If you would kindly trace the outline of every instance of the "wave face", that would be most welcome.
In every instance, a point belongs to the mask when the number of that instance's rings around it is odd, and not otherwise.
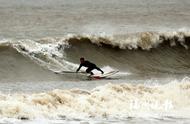
[[[50,71],[47,69],[51,70],[51,68],[56,69],[56,67],[60,66],[61,67],[63,65],[56,64],[57,60],[52,58],[50,58],[51,54],[51,49],[53,49],[53,47],[48,47],[49,44],[45,44],[41,44],[31,40],[18,41],[14,40],[4,40],[1,42],[0,49],[0,59],[1,57],[0,66],[0,82],[20,82],[18,81],[25,82],[30,82],[41,81],[39,82],[48,81],[59,81],[64,79],[64,78],[54,74]],[[52,44],[50,44],[50,45],[54,45]],[[47,50],[46,48],[47,45]]]
[[[47,92],[42,93],[30,94],[0,94],[0,116],[3,117],[23,119],[34,119],[38,117],[42,117],[50,119],[71,119],[75,118],[80,119],[88,118],[92,119],[94,118],[105,119],[103,118],[112,119],[110,118],[124,119],[130,117],[150,117],[161,118],[166,117],[183,118],[190,117],[189,113],[190,107],[189,103],[190,91],[190,86],[189,79],[185,79],[180,82],[171,82],[167,84],[163,85],[151,86],[141,84],[137,85],[131,84],[105,84],[107,85],[97,87],[89,91],[85,90],[78,89],[64,90],[55,90]]]
[[[189,32],[170,32],[164,33],[146,32],[141,33],[124,35],[108,36],[85,36],[87,37],[81,36],[74,36],[68,39],[67,41],[71,46],[63,51],[65,52],[69,61],[73,61],[77,63],[79,57],[83,56],[91,60],[96,62],[100,65],[108,65],[115,68],[132,73],[149,73],[147,74],[154,73],[171,73],[175,74],[183,73],[181,74],[189,73],[189,66],[190,68],[189,61]]]
[[[1,74],[2,79],[7,79],[6,77],[7,73],[9,77],[13,76],[13,78],[18,76],[23,77],[34,79],[36,77],[43,77],[49,75],[51,75],[50,71],[75,71],[78,66],[79,61],[78,59],[82,56],[102,67],[107,65],[113,69],[117,69],[121,71],[126,72],[133,74],[178,74],[186,75],[190,73],[189,64],[190,59],[189,48],[190,32],[186,31],[182,32],[168,32],[164,33],[152,32],[145,32],[133,34],[119,35],[115,35],[109,36],[104,34],[100,35],[68,35],[64,37],[55,38],[51,37],[33,40],[29,39],[16,40],[10,39],[1,40],[0,47],[1,52],[0,55],[3,60],[1,62],[1,66],[6,68],[1,68],[2,76]],[[45,70],[50,70],[49,72]],[[57,78],[55,75],[55,79]]]

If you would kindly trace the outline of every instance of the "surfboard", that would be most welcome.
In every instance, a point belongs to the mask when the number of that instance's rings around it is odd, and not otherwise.
[[[86,72],[82,72],[70,71],[55,71],[57,72],[54,71],[55,74],[78,74],[76,73],[83,74],[88,74]]]
[[[119,72],[118,70],[114,70],[114,71],[107,72],[103,74],[99,74],[89,75],[88,73],[84,72],[77,72],[77,73],[74,71],[65,71],[53,72],[56,74],[77,74],[86,76],[91,79],[103,79],[111,76]]]
[[[120,71],[115,70],[114,71],[106,72],[108,73],[100,74],[90,75],[89,77],[92,79],[101,79],[109,77],[119,72]]]

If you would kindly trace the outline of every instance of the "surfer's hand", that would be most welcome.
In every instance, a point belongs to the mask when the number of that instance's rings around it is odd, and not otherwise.
[[[78,73],[79,69],[78,70],[77,68],[76,73]]]

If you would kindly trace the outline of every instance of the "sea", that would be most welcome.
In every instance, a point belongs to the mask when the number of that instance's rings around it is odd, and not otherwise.
[[[190,0],[0,0],[0,124],[190,124],[190,18]],[[87,74],[79,73],[75,73],[80,63],[79,58],[83,57],[87,60],[94,63],[106,73],[117,69],[120,72],[103,79],[90,79]],[[99,71],[93,70],[94,74],[99,74]],[[82,72],[87,69],[83,66],[81,69]]]

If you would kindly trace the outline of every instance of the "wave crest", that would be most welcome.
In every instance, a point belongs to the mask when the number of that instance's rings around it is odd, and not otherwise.
[[[93,35],[71,35],[64,40],[70,43],[71,42],[83,42],[87,41],[98,45],[100,46],[104,44],[105,45],[109,45],[113,47],[117,47],[121,49],[137,49],[148,50],[152,48],[156,48],[159,45],[163,43],[167,43],[171,46],[174,46],[178,44],[182,46],[187,49],[188,49],[188,45],[190,37],[190,32],[186,31],[188,32],[167,32],[163,33],[153,32],[143,32],[134,34],[118,35],[111,35],[113,36],[107,35],[99,35],[101,36]]]

